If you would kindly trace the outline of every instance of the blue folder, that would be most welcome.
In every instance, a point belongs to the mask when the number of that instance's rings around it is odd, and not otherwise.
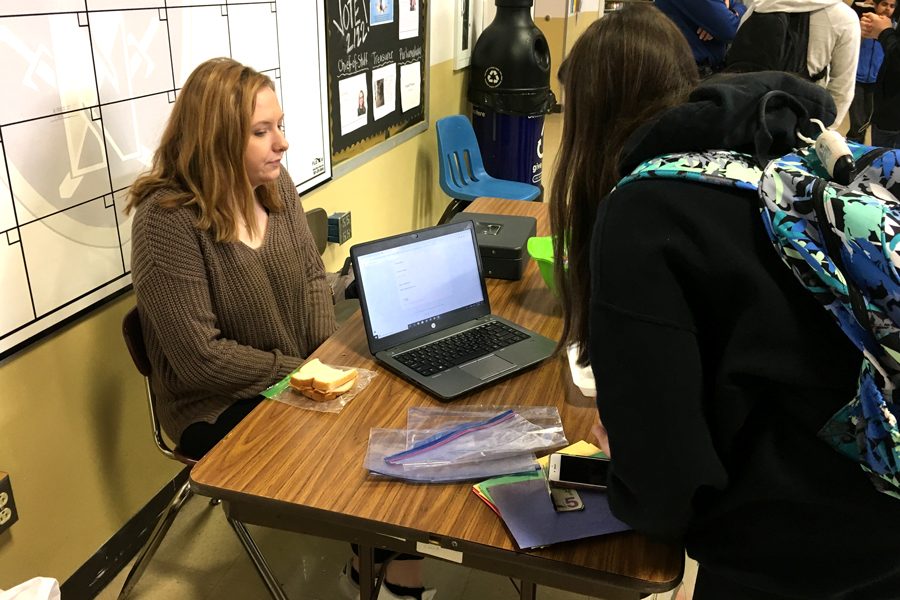
[[[630,530],[629,526],[614,517],[609,507],[607,496],[604,492],[589,490],[577,490],[585,506],[582,511],[556,512],[542,477],[490,487],[490,495],[505,524],[520,549],[526,550],[558,543]]]

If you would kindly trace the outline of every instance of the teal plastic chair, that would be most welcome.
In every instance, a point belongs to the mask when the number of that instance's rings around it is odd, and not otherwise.
[[[453,199],[438,223],[448,222],[457,213],[478,197],[491,197],[529,201],[537,198],[541,191],[539,187],[526,183],[494,178],[486,172],[472,125],[464,115],[453,115],[437,120],[436,125],[437,142],[440,161],[440,185],[443,191]]]

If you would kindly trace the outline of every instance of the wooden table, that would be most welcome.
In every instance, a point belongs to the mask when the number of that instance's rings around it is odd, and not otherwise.
[[[192,487],[196,493],[221,498],[232,517],[244,522],[360,543],[361,547],[361,581],[368,581],[373,546],[433,556],[483,570],[522,579],[521,598],[535,598],[535,583],[605,598],[634,598],[674,588],[683,572],[682,548],[658,543],[636,533],[617,534],[529,551],[518,551],[499,518],[471,492],[471,483],[445,484],[413,484],[369,476],[362,466],[371,428],[405,428],[408,407],[439,405],[436,400],[377,365],[369,353],[359,311],[312,355],[326,363],[361,367],[378,373],[371,383],[338,414],[307,411],[277,402],[263,402],[191,470]],[[554,357],[532,370],[456,401],[452,405],[557,405],[568,440],[590,439],[590,428],[596,417],[594,400],[583,397],[572,384],[564,357]],[[530,260],[521,281],[487,280],[493,312],[556,340],[561,332],[561,312],[558,301],[544,285],[536,265]],[[468,211],[536,216],[539,236],[550,234],[546,204],[481,198],[468,207]],[[363,600],[370,594],[362,589]]]

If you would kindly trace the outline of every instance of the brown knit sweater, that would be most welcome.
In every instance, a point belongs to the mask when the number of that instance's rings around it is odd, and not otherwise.
[[[296,189],[284,168],[277,185],[285,206],[284,211],[270,214],[262,246],[254,250],[241,242],[217,243],[210,231],[197,230],[195,207],[163,208],[158,203],[166,192],[158,192],[137,206],[132,225],[132,274],[147,350],[153,369],[151,384],[158,399],[158,412],[162,427],[176,442],[190,424],[201,421],[212,422],[236,400],[253,397],[294,369],[335,330],[332,296],[325,280],[324,266],[312,238]]]

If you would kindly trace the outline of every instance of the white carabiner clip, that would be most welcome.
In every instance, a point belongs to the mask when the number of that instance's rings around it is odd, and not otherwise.
[[[855,166],[850,149],[842,135],[835,130],[827,129],[819,119],[810,119],[811,122],[819,126],[821,132],[815,140],[806,137],[798,132],[797,134],[800,139],[808,144],[813,145],[814,150],[820,161],[827,171],[832,180],[843,185],[848,185],[852,178],[855,171]]]

